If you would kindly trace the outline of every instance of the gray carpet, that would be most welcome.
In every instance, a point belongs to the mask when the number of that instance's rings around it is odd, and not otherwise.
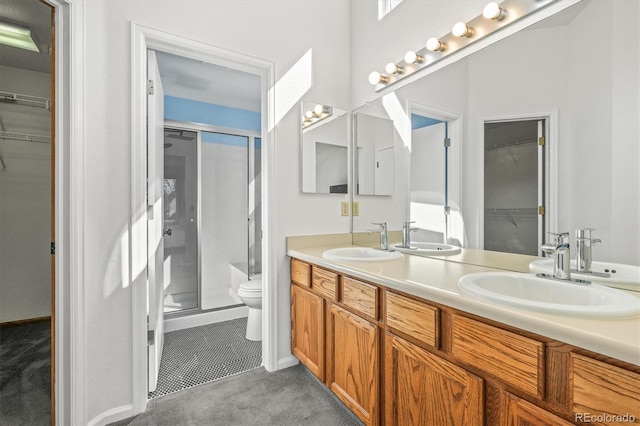
[[[238,426],[276,425],[281,426],[315,426],[362,425],[359,420],[301,365],[270,373],[263,367],[157,398],[150,401],[146,412],[132,418],[111,424],[115,426],[207,426],[211,425]]]
[[[50,421],[51,345],[50,321],[44,321],[29,324],[0,327],[0,425],[15,426],[27,426],[50,425]]]

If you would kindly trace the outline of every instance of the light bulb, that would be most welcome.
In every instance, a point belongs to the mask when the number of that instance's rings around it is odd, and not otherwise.
[[[422,63],[424,60],[424,58],[413,51],[409,51],[405,54],[404,59],[404,61],[409,64],[414,63]]]
[[[438,39],[434,37],[433,37],[428,40],[426,44],[426,48],[431,51],[444,51],[446,48],[446,44],[445,44]]]
[[[389,82],[387,77],[382,75],[379,72],[375,71],[371,73],[370,72],[368,80],[370,84],[375,85],[381,83],[385,83]]]
[[[469,27],[463,22],[459,22],[454,25],[452,29],[452,33],[454,36],[461,37],[469,37],[473,34],[473,30]]]
[[[499,7],[497,3],[493,2],[487,4],[483,10],[483,14],[484,18],[494,20],[500,21],[506,17],[506,10]]]
[[[305,119],[309,119],[309,120],[313,118],[313,112],[311,111],[306,111],[305,114]]]
[[[385,71],[389,74],[401,74],[403,71],[403,69],[395,64],[390,62],[385,67]]]
[[[315,115],[321,115],[324,111],[324,106],[322,105],[316,105],[313,110],[313,113],[315,113]]]

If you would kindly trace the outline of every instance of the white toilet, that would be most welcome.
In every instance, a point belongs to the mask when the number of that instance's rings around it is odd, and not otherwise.
[[[254,341],[262,341],[262,276],[255,276],[252,280],[241,283],[238,289],[238,296],[249,309],[247,322],[246,339]]]

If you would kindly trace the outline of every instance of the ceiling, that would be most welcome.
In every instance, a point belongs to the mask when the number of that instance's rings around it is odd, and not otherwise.
[[[35,41],[41,52],[41,53],[29,51],[4,45],[0,45],[0,65],[46,73],[50,73],[51,65],[51,58],[48,53],[51,42],[51,29],[52,9],[38,0],[1,0],[2,6],[0,9],[0,20],[30,27],[35,35]]]
[[[206,63],[162,52],[157,52],[157,59],[165,95],[188,99],[252,111],[261,112],[261,83],[260,76],[216,65]]]

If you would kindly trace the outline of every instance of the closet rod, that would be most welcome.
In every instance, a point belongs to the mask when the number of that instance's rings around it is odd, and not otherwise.
[[[20,133],[4,132],[0,132],[0,139],[7,140],[12,140],[29,142],[42,143],[51,143],[50,137],[35,135],[24,134]]]
[[[16,105],[20,105],[46,109],[51,111],[51,100],[47,98],[38,97],[8,92],[0,91],[0,103],[8,103]]]

